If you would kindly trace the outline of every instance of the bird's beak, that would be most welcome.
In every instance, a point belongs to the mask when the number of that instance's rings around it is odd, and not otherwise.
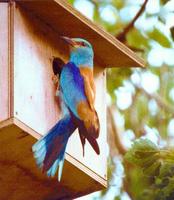
[[[70,45],[74,47],[76,44],[76,42],[72,39],[68,37],[62,36],[60,37]]]

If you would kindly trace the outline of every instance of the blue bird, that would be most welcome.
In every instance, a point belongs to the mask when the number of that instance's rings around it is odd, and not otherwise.
[[[75,38],[61,37],[69,44],[70,50],[70,61],[66,64],[61,65],[61,70],[58,70],[56,75],[59,82],[58,87],[59,92],[57,94],[61,101],[61,107],[63,114],[62,118],[46,135],[33,145],[32,149],[38,166],[42,169],[43,172],[47,172],[47,175],[53,177],[55,175],[58,168],[58,180],[60,181],[62,173],[63,166],[66,147],[69,138],[74,131],[78,128],[83,150],[83,156],[84,154],[84,147],[87,139],[91,145],[96,153],[99,154],[100,152],[98,144],[96,139],[97,139],[99,135],[100,127],[98,116],[96,111],[94,107],[95,95],[95,86],[93,76],[93,55],[94,57],[92,46],[89,42],[83,39],[79,38]]]

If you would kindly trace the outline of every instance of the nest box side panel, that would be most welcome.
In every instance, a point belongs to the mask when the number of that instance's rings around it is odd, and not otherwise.
[[[56,38],[55,34],[48,26],[44,24],[38,19],[34,17],[28,13],[20,9],[16,5],[14,16],[14,113],[15,117],[27,125],[38,133],[43,134],[47,132],[49,128],[55,124],[59,118],[59,108],[57,100],[55,96],[55,89],[53,85],[52,77],[53,73],[52,68],[52,64],[53,56],[60,56],[60,52],[58,50],[60,44],[54,39]]]
[[[85,147],[85,155],[83,158],[82,146],[79,138],[79,134],[73,134],[70,138],[67,148],[67,152],[73,156],[75,158],[80,161],[94,172],[99,175],[102,179],[101,178],[102,184],[106,186],[107,172],[107,152],[108,148],[107,143],[106,122],[106,75],[104,69],[100,67],[96,64],[95,67],[94,74],[95,78],[96,94],[95,107],[99,117],[100,125],[100,133],[99,137],[97,140],[98,144],[99,142],[100,151],[100,155],[97,155],[88,142],[86,142]],[[76,141],[76,143],[74,146],[74,141]]]
[[[9,71],[9,20],[8,3],[2,3],[1,1],[0,6],[0,121],[2,121],[8,118],[9,116],[9,77],[8,79]]]

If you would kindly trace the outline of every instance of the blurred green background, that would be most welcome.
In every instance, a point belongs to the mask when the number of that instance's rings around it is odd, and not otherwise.
[[[80,199],[127,200],[174,200],[174,152],[173,148],[174,144],[174,69],[174,0],[68,0],[72,5],[86,16],[109,32],[143,58],[147,61],[147,69],[131,68],[116,68],[108,69],[107,74],[107,89],[108,93],[107,97],[108,111],[108,141],[110,148],[108,156],[108,174],[109,178],[108,189],[99,193],[96,193]]]

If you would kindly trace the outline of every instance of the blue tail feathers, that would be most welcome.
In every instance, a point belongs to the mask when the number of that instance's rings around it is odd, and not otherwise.
[[[48,176],[54,177],[58,169],[58,180],[60,181],[61,178],[64,161],[64,159],[65,151],[68,140],[71,135],[75,130],[77,127],[79,130],[80,138],[82,143],[83,151],[83,156],[84,154],[84,150],[85,140],[87,139],[97,154],[101,153],[100,152],[98,144],[96,140],[96,138],[92,137],[87,131],[82,121],[81,121],[74,116],[70,113],[68,114],[67,114],[59,121],[57,123],[48,133],[33,145],[32,150],[37,163],[38,167],[42,169],[42,171],[47,173]]]
[[[63,167],[64,157],[66,146],[69,138],[76,128],[76,127],[72,121],[71,116],[67,115],[57,123],[46,135],[33,145],[32,149],[38,166],[40,167],[38,168],[42,168],[43,172],[47,172],[47,175],[52,177],[55,175],[58,168],[59,166],[58,179],[60,182]]]

